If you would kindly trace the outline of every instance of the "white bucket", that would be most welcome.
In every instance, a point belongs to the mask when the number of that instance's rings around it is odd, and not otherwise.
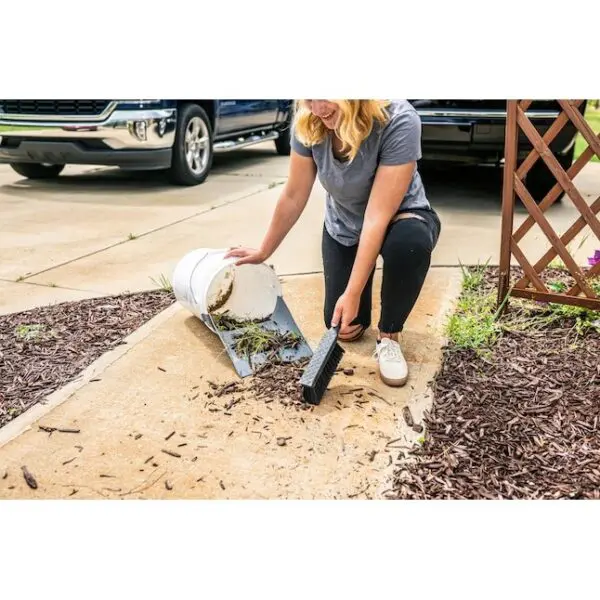
[[[226,249],[213,249],[201,248],[190,252],[181,259],[173,273],[172,283],[175,297],[182,305],[199,318],[216,334],[213,324],[202,319],[202,315],[208,315],[211,307],[219,305],[211,311],[220,314],[226,311],[239,320],[262,319],[269,318],[275,310],[278,298],[281,294],[281,285],[273,269],[264,264],[235,266],[236,258],[225,259]]]

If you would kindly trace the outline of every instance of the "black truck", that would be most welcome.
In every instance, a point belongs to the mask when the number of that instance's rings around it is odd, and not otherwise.
[[[507,100],[433,100],[419,99],[410,101],[419,114],[422,121],[422,152],[424,161],[440,161],[454,163],[503,165],[504,156],[505,132],[507,112]],[[573,162],[577,130],[570,120],[549,146],[563,168],[567,169]],[[545,133],[560,113],[560,105],[554,100],[536,100],[531,105],[526,114],[541,135]],[[537,202],[541,201],[555,183],[555,178],[542,160],[538,160],[527,175],[526,182],[527,188]],[[521,131],[518,148],[518,158],[521,162],[532,149],[532,145]],[[585,109],[585,103],[578,109],[583,113]]]

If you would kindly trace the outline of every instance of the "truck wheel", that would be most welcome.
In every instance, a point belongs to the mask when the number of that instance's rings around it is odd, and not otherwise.
[[[556,183],[556,179],[543,160],[539,158],[526,177],[525,185],[535,201],[539,204],[554,185]],[[556,155],[557,160],[565,171],[572,165],[573,161],[575,148],[573,147],[565,156]],[[564,198],[565,194],[563,191],[555,202],[560,202]]]
[[[279,137],[274,140],[277,153],[282,156],[289,156],[291,152],[291,128],[292,120],[290,115],[283,127],[279,132]]]
[[[172,182],[179,185],[193,186],[203,183],[207,177],[212,166],[213,158],[213,134],[209,119],[203,108],[195,104],[186,104],[180,108],[173,151],[172,163],[169,172],[169,177]]]
[[[31,179],[52,179],[58,177],[66,165],[49,165],[37,163],[11,163],[11,166],[15,172],[24,177]]]

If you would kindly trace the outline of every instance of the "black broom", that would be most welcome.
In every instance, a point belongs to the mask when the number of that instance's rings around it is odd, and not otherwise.
[[[300,380],[300,383],[303,387],[303,397],[306,402],[315,405],[319,404],[339,364],[344,353],[343,349],[337,342],[339,330],[339,326],[329,329],[321,339],[310,361],[306,367]]]

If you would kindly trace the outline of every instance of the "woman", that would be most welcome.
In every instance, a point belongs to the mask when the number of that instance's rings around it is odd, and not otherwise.
[[[347,342],[358,340],[371,324],[372,281],[378,255],[383,259],[381,308],[375,352],[382,381],[391,386],[404,385],[408,377],[408,369],[398,341],[398,336],[418,298],[429,268],[431,255],[440,234],[440,221],[428,202],[416,163],[421,157],[421,123],[416,111],[407,101],[384,102],[375,100],[305,100],[297,102],[288,180],[282,192],[266,235],[259,249],[237,248],[229,250],[228,256],[240,258],[236,264],[261,263],[271,256],[297,221],[305,207],[317,176],[327,193],[325,219],[322,235],[322,251],[325,285],[325,302],[324,313],[326,326],[339,326],[339,340]]]

